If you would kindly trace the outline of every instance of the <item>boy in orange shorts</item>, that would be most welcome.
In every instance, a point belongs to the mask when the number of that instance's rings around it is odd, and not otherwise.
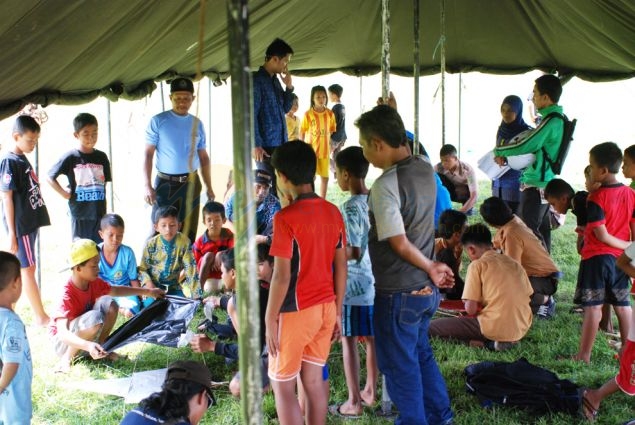
[[[278,147],[270,160],[275,170],[282,205],[288,204],[274,216],[272,243],[270,253],[274,258],[274,270],[265,317],[267,346],[269,351],[269,376],[275,397],[278,417],[281,425],[300,424],[305,423],[295,393],[296,377],[301,374],[305,395],[305,411],[308,424],[325,424],[328,398],[324,391],[322,373],[330,351],[331,341],[340,337],[342,306],[345,291],[347,270],[345,229],[342,217],[337,207],[316,195],[311,187],[316,166],[316,156],[310,145],[300,142],[289,142]]]

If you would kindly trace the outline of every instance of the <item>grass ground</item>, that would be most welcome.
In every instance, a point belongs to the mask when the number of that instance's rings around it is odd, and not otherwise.
[[[568,378],[582,386],[597,387],[616,374],[618,363],[605,335],[599,334],[594,347],[591,365],[556,360],[557,355],[575,353],[579,341],[581,315],[570,312],[579,259],[575,249],[574,217],[568,216],[565,226],[553,232],[553,258],[565,275],[559,286],[557,296],[557,314],[553,320],[536,322],[520,346],[504,353],[494,353],[440,341],[433,341],[435,355],[448,385],[457,424],[504,424],[567,424],[584,423],[577,418],[556,414],[535,417],[522,411],[500,407],[485,409],[479,406],[475,397],[466,392],[463,369],[469,364],[485,360],[500,360],[511,361],[523,356],[535,364],[552,370],[562,378]],[[33,393],[34,411],[33,424],[116,424],[130,407],[121,398],[68,389],[68,382],[129,376],[134,372],[161,368],[178,359],[194,359],[205,362],[210,368],[216,381],[229,381],[237,366],[226,366],[223,360],[212,354],[195,355],[188,348],[172,349],[145,344],[132,344],[118,351],[129,356],[129,360],[119,361],[113,364],[83,361],[76,364],[69,375],[58,375],[53,372],[56,362],[45,330],[28,327],[34,367]],[[210,410],[203,419],[202,424],[241,424],[239,401],[233,399],[226,385],[216,389],[218,405]],[[634,400],[620,393],[603,402],[597,424],[619,424],[635,416]],[[343,401],[346,397],[340,344],[335,344],[329,361],[331,372],[331,402]],[[264,399],[264,424],[275,424],[275,406],[272,394],[267,394]],[[376,416],[368,409],[357,424],[386,424],[391,423]],[[17,308],[26,324],[31,323],[30,310],[22,301]],[[338,204],[345,196],[332,185],[328,198]],[[489,195],[489,189],[482,183],[480,201]],[[349,422],[329,416],[328,424]],[[57,275],[48,278],[59,281],[61,277]],[[477,222],[479,217],[471,217],[470,222]]]

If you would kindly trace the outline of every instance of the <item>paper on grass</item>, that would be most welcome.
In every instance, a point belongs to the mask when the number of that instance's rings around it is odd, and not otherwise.
[[[167,368],[140,372],[135,372],[131,377],[96,380],[91,380],[76,382],[65,382],[64,386],[70,388],[83,391],[88,391],[103,394],[113,395],[124,398],[125,403],[130,404],[136,404],[153,393],[160,391],[167,372]]]

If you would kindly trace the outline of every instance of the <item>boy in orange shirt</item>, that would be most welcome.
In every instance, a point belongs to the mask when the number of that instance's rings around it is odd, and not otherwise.
[[[328,400],[323,385],[323,367],[328,358],[331,342],[341,336],[341,315],[346,286],[347,269],[345,228],[341,214],[336,206],[317,196],[312,189],[316,159],[315,153],[307,144],[299,142],[289,142],[278,147],[272,157],[271,162],[276,171],[278,189],[284,204],[288,204],[274,216],[274,230],[270,253],[274,258],[274,272],[271,283],[265,319],[267,345],[269,352],[269,376],[276,400],[276,408],[281,425],[302,424],[303,420],[299,404],[295,395],[296,378],[301,373],[305,396],[306,422],[312,424],[325,424]],[[328,173],[328,156],[325,168]]]

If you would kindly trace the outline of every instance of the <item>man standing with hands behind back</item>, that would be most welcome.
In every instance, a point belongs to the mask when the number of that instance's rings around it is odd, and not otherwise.
[[[254,134],[255,145],[252,152],[252,156],[256,162],[257,168],[266,170],[273,176],[272,183],[272,193],[277,197],[277,189],[274,171],[270,164],[270,159],[275,149],[288,140],[286,125],[285,114],[291,109],[293,101],[293,91],[292,78],[288,71],[288,64],[293,53],[292,48],[283,40],[276,38],[267,48],[265,55],[265,62],[253,76]],[[286,86],[283,90],[280,80]],[[281,78],[277,78],[279,73]]]
[[[153,116],[146,130],[146,143],[144,163],[145,191],[145,201],[152,206],[152,223],[156,209],[166,206],[175,206],[179,212],[178,219],[182,226],[182,233],[186,234],[191,242],[195,240],[199,214],[201,182],[196,171],[200,171],[208,200],[214,200],[215,196],[211,184],[211,174],[210,159],[206,149],[206,137],[202,122],[188,112],[195,98],[193,82],[189,79],[178,77],[170,82],[172,109]],[[150,184],[155,153],[157,173],[154,184]],[[188,187],[193,184],[193,197],[187,205]],[[196,151],[192,152],[194,146]]]

